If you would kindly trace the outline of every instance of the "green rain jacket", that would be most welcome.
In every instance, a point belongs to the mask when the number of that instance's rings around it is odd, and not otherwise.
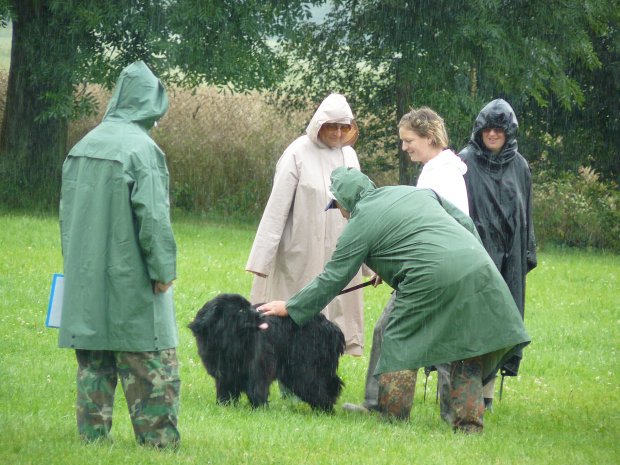
[[[176,278],[176,246],[170,221],[168,192],[169,176],[164,154],[151,138],[148,132],[168,108],[168,99],[164,87],[143,62],[136,62],[122,71],[102,122],[73,147],[63,165],[60,218],[65,283],[59,342],[59,347],[94,350],[133,351],[154,351],[176,347],[178,339],[171,289],[162,294],[153,294],[152,281],[168,283]]]
[[[479,240],[473,222],[457,208],[439,197],[431,190],[405,186],[376,187],[362,172],[339,167],[331,175],[331,191],[337,200],[352,216],[338,240],[336,250],[322,273],[285,303],[291,317],[297,324],[304,324],[347,285],[355,272],[364,262],[397,291],[395,305],[386,328],[379,362],[375,374],[418,368],[483,356],[483,378],[487,379],[495,373],[500,364],[518,348],[531,342],[517,308],[507,286]]]

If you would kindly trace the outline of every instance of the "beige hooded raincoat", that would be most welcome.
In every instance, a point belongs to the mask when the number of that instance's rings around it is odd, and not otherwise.
[[[261,220],[246,266],[246,270],[268,276],[264,278],[256,276],[253,283],[250,300],[255,303],[289,299],[321,272],[335,250],[337,239],[347,223],[337,209],[323,210],[329,201],[328,190],[332,171],[340,166],[359,168],[359,162],[355,150],[350,146],[356,141],[358,134],[352,111],[343,95],[331,94],[323,101],[310,121],[305,134],[296,139],[283,153],[277,164],[272,191]],[[336,297],[323,311],[327,318],[338,325],[344,333],[346,342],[346,353],[356,355],[363,354],[363,293],[359,290]],[[318,134],[323,123],[338,123],[351,124],[353,128],[343,148],[330,148],[319,139]],[[355,285],[362,281],[359,271],[349,285]]]

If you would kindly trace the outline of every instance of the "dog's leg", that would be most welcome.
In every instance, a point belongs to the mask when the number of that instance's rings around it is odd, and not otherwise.
[[[252,407],[255,408],[263,407],[268,405],[268,395],[263,392],[253,392],[249,391],[248,394],[248,398]]]
[[[250,381],[246,392],[251,405],[254,408],[265,406],[268,405],[269,389],[271,382],[262,378],[254,379]]]
[[[255,341],[256,345],[248,365],[248,377],[245,391],[253,408],[267,406],[268,402],[270,387],[276,377],[275,351],[273,346],[267,338],[265,332],[259,332]],[[270,324],[270,331],[274,331],[278,328],[277,324]]]
[[[291,360],[287,361],[287,367],[283,370],[281,381],[291,388],[292,392],[296,395],[303,401],[309,404],[313,410],[328,412],[333,412],[333,407],[337,400],[344,384],[337,374],[337,363],[333,362],[338,360],[339,354],[333,354],[332,359],[317,359],[311,360],[295,357]]]
[[[227,382],[220,379],[216,379],[216,389],[217,403],[224,405],[233,404],[237,404],[240,396],[240,390],[235,383]]]
[[[299,397],[304,401],[308,403],[314,411],[318,411],[328,413],[333,413],[333,407],[339,395],[341,388],[341,380],[337,378],[333,379],[325,380],[319,383],[313,384],[313,390],[312,394],[308,395],[308,392],[303,392],[304,395]]]

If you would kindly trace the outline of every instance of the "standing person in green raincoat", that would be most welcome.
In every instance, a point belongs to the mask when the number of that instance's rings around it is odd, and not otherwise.
[[[484,410],[482,391],[483,382],[517,349],[526,346],[530,340],[508,288],[480,242],[472,221],[455,206],[440,198],[431,190],[405,186],[390,186],[377,189],[367,176],[356,170],[337,168],[331,175],[331,190],[335,204],[349,221],[338,240],[336,250],[320,275],[287,301],[272,301],[258,308],[267,315],[289,316],[298,324],[303,325],[344,288],[361,264],[365,263],[397,292],[394,307],[387,324],[379,361],[375,374],[379,381],[379,411],[387,417],[408,419],[411,411],[417,373],[420,367],[450,363],[450,385],[451,423],[454,428],[466,432],[482,431]]]
[[[75,349],[78,364],[77,383],[77,425],[81,437],[88,442],[108,437],[111,428],[115,388],[120,377],[135,434],[139,443],[160,447],[176,446],[180,438],[177,426],[180,386],[176,348],[178,340],[171,286],[176,276],[176,247],[169,215],[169,176],[164,155],[148,133],[168,109],[168,98],[163,85],[144,63],[140,61],[127,66],[121,73],[102,122],[73,147],[63,165],[60,211],[60,220],[65,284],[59,341],[59,347]]]

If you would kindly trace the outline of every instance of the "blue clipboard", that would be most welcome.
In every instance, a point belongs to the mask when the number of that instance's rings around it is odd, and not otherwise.
[[[60,327],[62,311],[62,305],[64,290],[64,275],[56,273],[53,276],[47,313],[46,317],[45,326],[49,328],[58,328]]]

